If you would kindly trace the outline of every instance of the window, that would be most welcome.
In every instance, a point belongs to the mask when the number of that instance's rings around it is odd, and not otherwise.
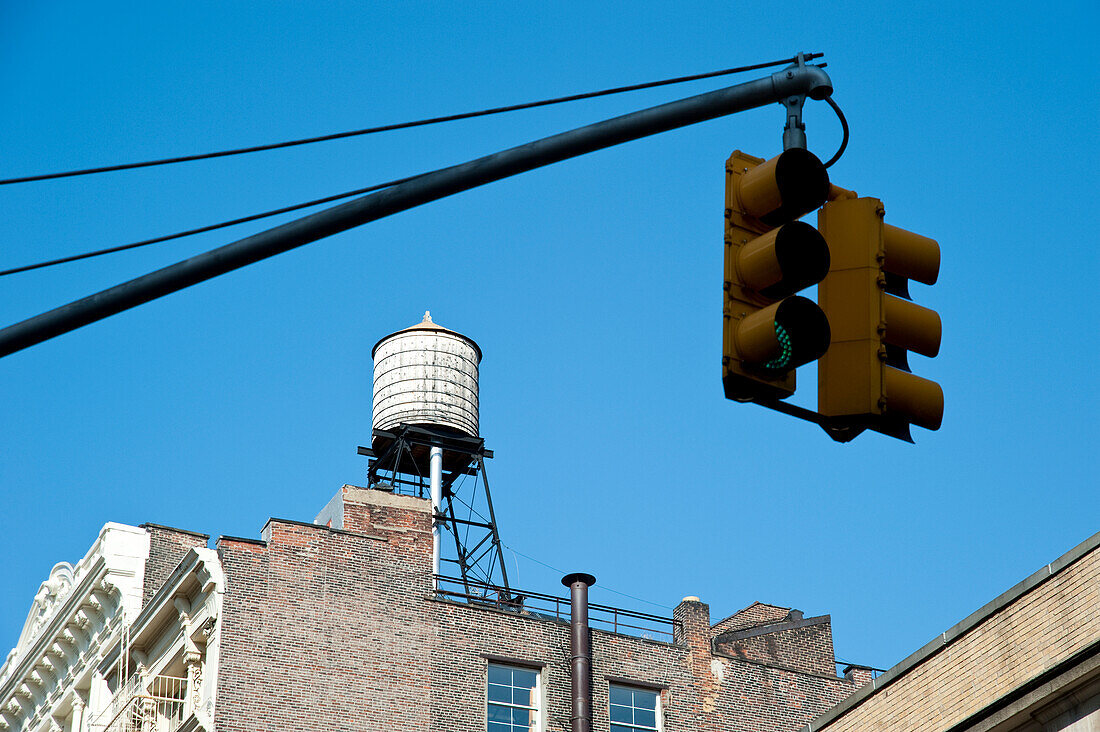
[[[610,732],[660,731],[658,720],[660,718],[659,695],[658,691],[632,688],[623,686],[611,685],[609,690],[610,708]]]
[[[539,732],[539,674],[536,670],[493,664],[488,666],[487,708],[488,732]]]

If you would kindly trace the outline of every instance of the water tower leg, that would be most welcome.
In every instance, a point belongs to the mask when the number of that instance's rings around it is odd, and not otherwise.
[[[486,501],[490,519],[492,542],[500,568],[503,587],[509,600],[512,599],[507,574],[507,570],[497,527],[484,461],[479,455],[477,459],[484,488]]]
[[[431,447],[430,452],[430,492],[433,520],[432,527],[433,549],[433,589],[438,589],[438,582],[436,578],[440,572],[440,557],[441,553],[440,530],[440,523],[439,516],[441,512],[442,490],[442,462],[443,452],[441,447]]]

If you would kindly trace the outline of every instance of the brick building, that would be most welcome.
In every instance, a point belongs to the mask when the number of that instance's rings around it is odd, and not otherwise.
[[[892,731],[967,732],[1097,732],[1100,728],[1100,534],[1095,535],[995,598],[805,727],[804,732]]]
[[[345,485],[312,524],[271,518],[257,540],[222,536],[211,550],[207,536],[150,524],[136,527],[108,523],[86,557],[74,566],[59,564],[36,597],[25,631],[0,671],[0,730],[86,732],[314,730],[540,732],[571,729],[569,601],[533,592],[494,603],[456,582],[433,585],[431,504],[419,498]],[[870,676],[858,666],[837,677],[828,616],[805,618],[798,611],[757,603],[712,625],[707,604],[687,597],[668,619],[591,604],[591,704],[594,730],[794,731],[852,693]]]

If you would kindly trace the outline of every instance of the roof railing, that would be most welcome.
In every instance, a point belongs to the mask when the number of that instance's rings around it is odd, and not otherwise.
[[[515,613],[523,616],[568,622],[570,618],[570,599],[537,592],[506,588],[495,585],[436,575],[437,587],[434,593],[436,597]],[[589,623],[598,629],[620,634],[669,643],[674,642],[680,623],[672,618],[633,611],[589,602]]]

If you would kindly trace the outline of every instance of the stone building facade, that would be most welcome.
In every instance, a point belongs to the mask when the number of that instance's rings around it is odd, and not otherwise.
[[[22,639],[0,672],[0,731],[127,732],[325,730],[408,732],[557,732],[571,729],[569,602],[534,593],[497,604],[434,584],[430,503],[422,499],[345,485],[312,524],[271,518],[258,539],[221,536],[212,550],[203,535],[156,526],[104,528],[128,539],[127,578],[75,581],[92,589],[62,598],[33,638]],[[606,732],[634,730],[787,732],[798,729],[869,681],[869,670],[856,667],[837,676],[828,616],[805,618],[796,610],[757,603],[713,625],[707,604],[687,597],[667,619],[593,605],[592,650],[593,729]],[[95,617],[83,630],[78,616],[83,612]],[[92,611],[95,590],[104,596]]]
[[[147,705],[133,687],[146,676],[168,678],[166,663],[187,664],[192,673],[192,698],[187,704],[201,715],[213,698],[212,678],[204,685],[196,672],[203,656],[178,652],[185,640],[159,617],[153,633],[148,632],[148,619],[169,606],[177,623],[180,617],[177,607],[191,594],[196,600],[214,597],[214,583],[197,592],[192,585],[181,586],[178,576],[189,560],[205,562],[220,579],[216,554],[206,547],[208,536],[151,524],[136,527],[109,522],[83,558],[75,565],[60,561],[37,592],[19,640],[0,669],[0,731],[33,730],[45,732],[135,729],[124,725],[138,706]],[[180,716],[182,703],[161,704],[160,713],[171,707]],[[178,697],[179,685],[161,692]],[[156,722],[157,708],[145,715]],[[124,660],[119,651],[127,649]]]

